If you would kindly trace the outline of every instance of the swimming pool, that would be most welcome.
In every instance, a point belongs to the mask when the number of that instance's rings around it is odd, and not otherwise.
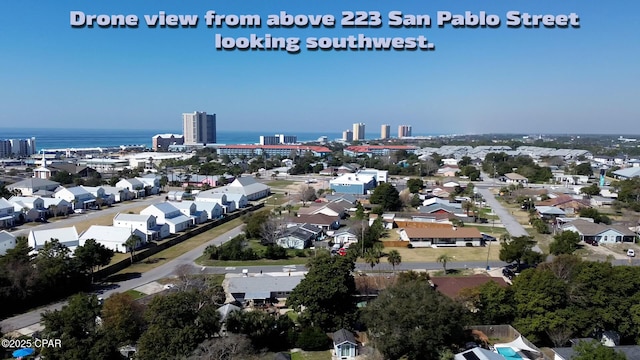
[[[523,359],[513,348],[509,347],[495,347],[496,351],[506,359],[509,360],[519,360]]]

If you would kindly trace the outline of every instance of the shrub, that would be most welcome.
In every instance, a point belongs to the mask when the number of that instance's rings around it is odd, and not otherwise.
[[[295,252],[295,256],[298,257],[306,257],[307,255],[307,253],[303,250],[298,250]]]
[[[320,351],[328,349],[331,345],[331,341],[327,335],[320,328],[316,327],[305,327],[299,335],[297,341],[297,346],[303,350],[308,351]]]
[[[283,247],[276,245],[268,245],[265,250],[264,255],[265,258],[275,260],[281,259],[285,259],[289,256],[287,256],[287,251]]]

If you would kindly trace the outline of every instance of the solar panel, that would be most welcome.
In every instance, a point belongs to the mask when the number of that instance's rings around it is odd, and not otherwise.
[[[462,354],[465,359],[470,360],[480,360],[480,359],[475,353],[473,350],[471,350],[467,352]]]

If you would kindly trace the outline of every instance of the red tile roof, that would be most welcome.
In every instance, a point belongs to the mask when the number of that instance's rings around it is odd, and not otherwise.
[[[273,149],[296,150],[306,150],[318,152],[331,152],[331,150],[326,147],[322,146],[295,145],[226,145],[218,147],[221,149]]]

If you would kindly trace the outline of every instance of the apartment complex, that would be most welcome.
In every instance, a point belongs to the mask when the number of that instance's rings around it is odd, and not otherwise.
[[[380,139],[389,139],[390,137],[390,125],[386,124],[385,124],[381,126],[381,135]]]
[[[21,157],[27,157],[33,154],[37,154],[36,146],[36,142],[35,137],[28,139],[10,139],[0,140],[0,158]]]
[[[216,114],[209,115],[205,112],[197,112],[191,113],[183,113],[183,129],[184,145],[209,144],[216,143]]]
[[[413,136],[412,135],[412,127],[409,125],[399,125],[398,130],[398,138],[409,137]]]
[[[184,136],[176,134],[158,134],[152,137],[152,149],[155,151],[167,151],[170,145],[184,145]]]
[[[354,123],[353,126],[353,139],[354,141],[363,140],[365,139],[365,124],[363,123]]]
[[[273,136],[260,136],[260,145],[270,145],[291,144],[297,144],[297,136],[280,134],[276,134]]]
[[[342,134],[342,140],[348,142],[354,141],[353,140],[353,132],[350,130],[344,130]]]

